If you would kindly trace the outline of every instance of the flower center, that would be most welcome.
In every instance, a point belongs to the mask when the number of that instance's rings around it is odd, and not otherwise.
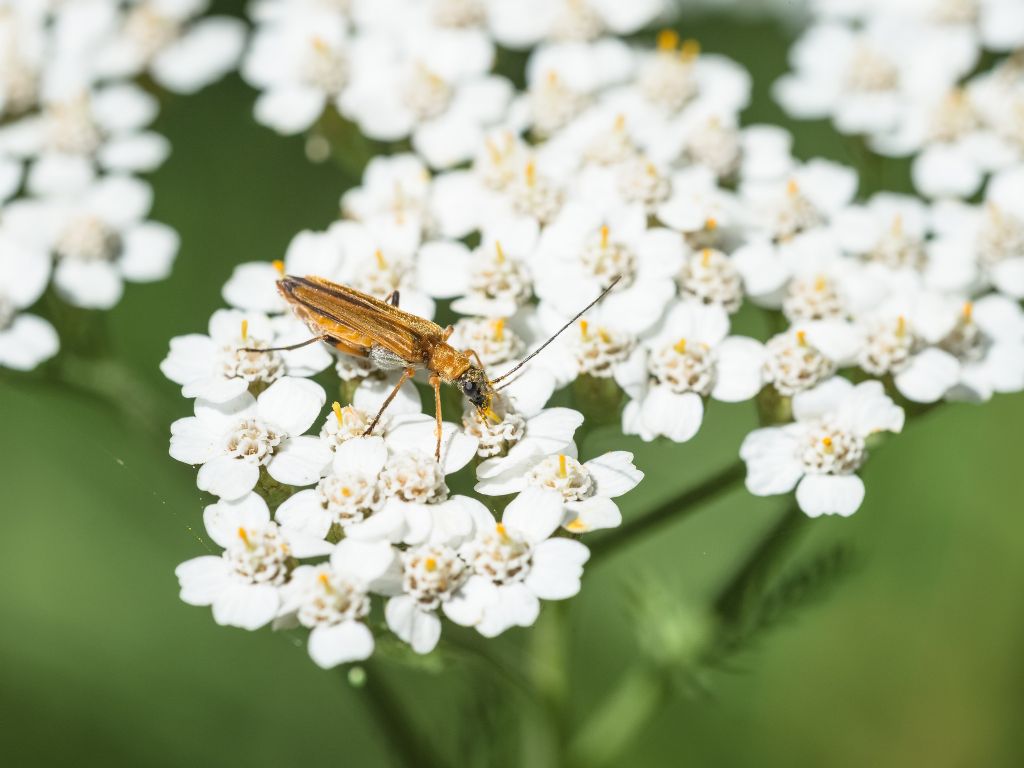
[[[866,457],[866,451],[864,439],[840,428],[826,419],[812,426],[808,431],[801,455],[806,472],[812,474],[844,475],[853,473],[862,465]]]
[[[320,437],[327,442],[333,451],[348,439],[364,436],[371,420],[370,414],[352,405],[342,406],[336,402],[332,406],[333,413],[329,415],[320,431]],[[385,416],[374,428],[372,435],[380,435],[384,430],[384,422]]]
[[[551,39],[557,41],[578,41],[583,42],[595,40],[603,33],[605,28],[602,18],[589,4],[586,0],[563,0],[557,10],[553,19],[550,34]]]
[[[528,472],[526,478],[528,484],[558,491],[566,502],[580,501],[593,495],[596,490],[596,485],[588,469],[576,459],[566,455],[561,454],[547,457]]]
[[[406,105],[419,119],[424,121],[439,116],[447,109],[452,97],[452,89],[444,79],[431,71],[422,64],[416,64],[402,86],[402,96]]]
[[[486,9],[482,0],[435,0],[432,9],[433,22],[440,27],[460,29],[480,27],[486,22]]]
[[[562,206],[563,198],[563,191],[545,176],[537,174],[535,164],[530,160],[512,184],[510,191],[514,208],[519,212],[533,217],[541,224],[550,223]]]
[[[787,184],[784,194],[779,196],[775,203],[771,212],[771,216],[774,239],[778,242],[788,240],[803,232],[824,224],[825,218],[813,203],[801,191],[797,182],[791,179]]]
[[[508,131],[503,133],[500,139],[490,136],[485,141],[485,151],[475,158],[473,169],[484,185],[492,189],[501,190],[508,188],[520,178],[521,172],[526,162],[526,153],[523,146],[512,132]]]
[[[648,102],[670,113],[676,113],[697,96],[699,90],[694,71],[694,65],[700,53],[700,46],[695,40],[686,40],[680,48],[678,34],[667,29],[658,35],[658,50],[644,65],[639,72],[637,84],[640,92]]]
[[[619,164],[632,159],[638,154],[638,150],[626,128],[625,115],[620,113],[616,117],[612,127],[594,138],[587,147],[584,154],[586,160],[593,164],[606,166]]]
[[[434,457],[418,452],[402,452],[391,455],[380,477],[380,484],[386,495],[393,496],[405,501],[423,504],[442,502],[447,499],[449,490],[445,482],[444,472]]]
[[[926,258],[926,252],[922,238],[907,233],[903,226],[901,217],[897,216],[890,227],[884,232],[872,250],[866,254],[867,260],[895,269],[903,269],[907,268],[918,270],[924,266]]]
[[[569,87],[555,71],[549,71],[547,75],[531,85],[528,96],[533,128],[538,137],[547,138],[568,124],[585,109],[589,102],[588,96]]]
[[[477,248],[471,263],[469,278],[469,292],[484,299],[512,301],[521,306],[527,302],[531,294],[531,281],[527,268],[521,260],[506,258],[500,243],[496,243],[494,248]]]
[[[377,483],[377,479],[350,472],[344,472],[340,474],[331,474],[321,479],[316,488],[316,493],[321,505],[332,517],[333,521],[344,527],[363,521],[383,506],[385,498]]]
[[[365,617],[370,611],[370,599],[364,590],[357,584],[323,566],[319,568],[315,578],[311,580],[298,611],[298,619],[303,626],[310,628],[322,625],[333,625],[348,621],[356,621]]]
[[[741,147],[738,129],[724,124],[718,117],[711,117],[691,132],[686,141],[684,150],[685,158],[691,162],[705,166],[714,172],[719,179],[729,177],[738,170],[741,157]]]
[[[123,31],[124,36],[131,41],[144,61],[149,62],[163,49],[178,39],[182,28],[176,20],[159,12],[153,3],[146,2],[131,7],[126,14]]]
[[[717,249],[705,248],[689,257],[684,265],[679,278],[680,287],[684,296],[692,297],[706,304],[718,304],[731,313],[736,312],[742,304],[743,294],[741,277],[731,260],[725,253]]]
[[[381,249],[377,249],[374,253],[372,258],[362,262],[360,271],[351,278],[352,285],[359,290],[374,296],[383,297],[400,288],[403,280],[408,270],[408,266],[403,259],[393,256],[385,257]]]
[[[348,59],[343,51],[334,47],[323,38],[316,36],[311,39],[301,63],[301,76],[310,85],[331,96],[339,94],[346,85],[349,74]]]
[[[857,44],[848,64],[845,76],[845,83],[848,90],[858,92],[875,92],[894,90],[899,82],[899,73],[892,60],[879,51],[866,41],[862,41]]]
[[[500,421],[496,422],[486,417],[482,417],[477,409],[467,402],[464,407],[463,422],[466,433],[477,438],[479,442],[477,452],[480,457],[487,458],[507,454],[512,447],[522,440],[526,433],[526,419],[512,409],[505,398],[499,395],[492,402],[492,410],[500,417]]]
[[[969,24],[977,21],[979,14],[979,0],[938,0],[934,4],[930,14],[932,19],[941,24]]]
[[[842,299],[835,287],[834,283],[823,276],[812,278],[802,278],[791,281],[782,307],[784,315],[791,322],[809,321],[844,317],[845,313]]]
[[[623,277],[616,288],[628,286],[635,277],[637,257],[629,246],[611,238],[608,226],[602,226],[598,232],[588,238],[579,256],[580,263],[592,276],[605,283],[617,276]]]
[[[413,597],[425,611],[436,609],[441,603],[448,600],[470,575],[470,569],[454,550],[446,546],[436,545],[428,545],[414,548],[401,553],[403,572],[402,586],[405,593]]]
[[[667,385],[676,393],[694,392],[702,396],[708,395],[714,385],[716,372],[713,350],[705,344],[690,342],[683,338],[672,344],[667,344],[653,351],[648,363],[650,374],[660,383]]]
[[[983,222],[978,232],[977,249],[979,260],[985,267],[991,267],[1005,259],[1024,256],[1024,224],[1015,217],[1005,213],[991,202],[986,208]]]
[[[75,216],[67,223],[56,242],[55,253],[58,258],[75,260],[89,263],[114,261],[121,252],[122,242],[118,233],[104,221],[95,215],[88,214]]]
[[[781,333],[770,339],[766,345],[768,354],[765,364],[765,377],[782,396],[790,396],[811,387],[832,375],[836,369],[835,363],[809,344],[803,331]]]
[[[461,318],[455,325],[455,330],[452,337],[454,345],[461,349],[472,349],[477,353],[485,367],[508,361],[518,357],[525,351],[526,346],[522,339],[508,328],[503,318],[490,320],[479,318]]]
[[[38,73],[19,53],[17,44],[9,32],[1,38],[4,50],[0,53],[0,90],[4,93],[5,99],[0,114],[6,116],[19,115],[35,106],[38,95]]]
[[[290,547],[280,534],[278,527],[275,523],[269,523],[257,528],[239,527],[235,538],[223,553],[223,557],[238,575],[254,584],[264,584],[279,586],[287,581],[294,565]]]
[[[579,321],[580,333],[569,333],[569,341],[580,373],[603,378],[612,377],[614,366],[627,358],[637,342],[633,337],[626,333],[602,327],[592,329],[588,321]]]
[[[625,163],[620,168],[617,179],[619,192],[627,202],[642,204],[649,215],[653,213],[656,207],[671,195],[671,184],[669,178],[660,172],[654,164],[641,156],[633,160]]]
[[[973,106],[967,93],[962,88],[955,88],[948,93],[933,112],[930,127],[932,139],[939,142],[952,142],[974,131],[980,127],[981,121]]]
[[[961,315],[952,331],[939,343],[940,347],[964,362],[975,362],[981,360],[984,356],[989,342],[980,328],[973,320],[973,305],[968,301],[963,307]]]
[[[225,448],[228,454],[234,458],[261,465],[268,464],[276,448],[284,437],[278,434],[260,420],[252,418],[240,421],[228,434],[225,441]]]
[[[89,98],[84,96],[50,104],[46,110],[46,131],[48,148],[57,152],[79,155],[90,155],[98,149],[104,139],[92,116]]]
[[[890,373],[897,373],[905,367],[911,355],[917,347],[916,337],[910,330],[904,316],[899,316],[894,323],[890,319],[877,323],[867,332],[864,345],[859,353],[857,362],[862,369],[871,375],[880,376]]]
[[[249,383],[258,382],[270,385],[285,373],[284,359],[279,352],[251,351],[247,350],[266,350],[270,348],[270,343],[247,334],[247,323],[243,322],[243,332],[237,341],[220,347],[220,365],[221,375],[226,379],[241,378]]]
[[[480,535],[465,546],[464,553],[466,560],[475,573],[489,579],[496,584],[501,585],[510,584],[522,581],[528,575],[532,562],[532,548],[528,543],[510,535],[504,525],[499,523],[494,530]]]

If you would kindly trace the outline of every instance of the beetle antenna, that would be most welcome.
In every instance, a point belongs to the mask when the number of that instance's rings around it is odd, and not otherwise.
[[[557,331],[539,347],[511,369],[498,378],[490,381],[492,385],[501,381],[507,378],[521,368],[529,361],[543,350],[572,325],[604,298],[614,287],[621,279],[622,275],[617,275],[611,282],[598,296]]]

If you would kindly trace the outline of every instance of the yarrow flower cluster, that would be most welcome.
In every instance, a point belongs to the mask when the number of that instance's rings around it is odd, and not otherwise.
[[[841,133],[863,135],[874,152],[889,156],[914,156],[913,175],[917,190],[931,198],[969,198],[980,189],[986,176],[1019,164],[1024,157],[1024,68],[1020,53],[1024,48],[1024,5],[1014,0],[817,0],[811,4],[814,21],[794,44],[790,56],[792,71],[775,83],[775,96],[789,114],[798,118],[830,118]]]
[[[377,3],[266,0],[251,6],[256,29],[242,72],[259,90],[255,118],[282,132],[322,135],[317,123],[346,118],[372,139],[408,142],[406,151],[371,158],[359,186],[342,194],[338,222],[296,235],[280,261],[239,264],[206,331],[175,338],[161,368],[194,402],[194,414],[172,425],[171,456],[199,467],[198,486],[220,499],[206,510],[207,531],[224,552],[186,562],[178,570],[185,602],[212,606],[216,622],[244,627],[306,627],[311,658],[323,667],[367,658],[384,630],[425,654],[437,645],[445,619],[491,636],[535,622],[541,602],[576,595],[589,549],[574,537],[622,524],[617,500],[644,477],[626,450],[581,457],[576,437],[584,415],[549,401],[566,387],[620,391],[622,434],[684,443],[699,434],[708,401],[756,402],[763,422],[739,448],[755,495],[790,494],[808,516],[853,514],[866,496],[858,472],[883,434],[902,430],[905,405],[952,399],[982,400],[1024,388],[1024,167],[1004,167],[979,206],[884,193],[858,199],[858,173],[833,161],[796,159],[785,129],[740,123],[751,80],[739,65],[667,30],[651,48],[610,35],[636,29],[662,13],[661,3],[452,1]],[[353,332],[338,346],[295,346],[319,332],[292,313],[277,284],[283,275],[316,276],[397,304],[418,317],[450,323],[443,336],[495,379],[516,369],[485,410],[470,405],[439,429],[421,403],[426,377],[393,393],[403,363],[384,341]],[[901,90],[923,66],[955,80],[968,70],[951,53],[933,61],[904,45],[892,67],[853,45],[841,87],[888,94],[856,108],[843,90],[828,103],[865,113],[908,102]],[[492,72],[496,45],[531,48],[519,90]],[[774,321],[776,333],[760,340],[734,332],[733,317],[746,305]],[[958,40],[959,28],[935,30],[939,40]],[[472,476],[475,496],[452,493]]]
[[[148,220],[153,195],[148,183],[137,177],[159,168],[171,149],[166,139],[150,130],[159,110],[158,88],[190,94],[234,68],[245,41],[244,27],[239,20],[202,16],[206,2],[162,2],[158,0],[93,0],[71,3],[43,3],[27,0],[0,2],[0,367],[28,370],[56,354],[60,343],[52,324],[29,310],[52,283],[55,294],[64,302],[87,309],[109,309],[121,299],[124,282],[148,282],[166,278],[178,249],[178,234],[168,226]]]

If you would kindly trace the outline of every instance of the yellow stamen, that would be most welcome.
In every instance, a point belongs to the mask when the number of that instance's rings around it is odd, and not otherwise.
[[[501,264],[505,262],[506,257],[504,253],[503,249],[499,241],[495,242],[496,257],[497,263]]]
[[[536,167],[534,161],[530,160],[526,165],[525,170],[525,182],[527,186],[532,187],[536,185]]]
[[[580,517],[578,517],[566,525],[566,528],[573,532],[580,533],[587,531],[587,526]]]
[[[647,175],[651,177],[657,177],[658,173],[656,166],[652,163],[648,162],[645,168]]]
[[[713,217],[708,217],[705,222],[705,229],[709,231],[713,231],[717,229],[718,225],[717,219]]]
[[[485,144],[492,163],[497,164],[501,162],[502,158],[500,150],[491,138],[487,138]]]
[[[248,335],[248,320],[243,319],[241,322],[241,339],[246,342]]]
[[[588,333],[589,323],[585,320],[581,320],[580,323],[581,336],[584,340],[588,338]]]
[[[787,183],[787,189],[786,187],[787,194],[791,196],[795,196],[799,194],[800,190],[799,185],[795,179],[790,179]]]
[[[502,341],[504,337],[505,318],[498,318],[492,321],[492,328],[495,341]]]
[[[704,248],[701,253],[701,266],[705,268],[709,268],[712,254],[711,249]]]
[[[681,355],[686,354],[687,345],[687,341],[685,338],[681,338],[674,346],[675,351]]]
[[[904,315],[899,315],[897,319],[896,333],[897,337],[901,337],[905,335],[907,326],[906,319]]]
[[[802,347],[807,346],[806,332],[802,330],[796,331],[797,344]]]
[[[567,459],[566,455],[560,453],[559,458],[559,462],[558,477],[563,479],[567,477],[566,459]]]
[[[813,287],[815,291],[821,292],[825,290],[828,284],[826,278],[823,276],[819,276],[815,279]]]
[[[611,343],[612,340],[610,335],[606,329],[602,327],[598,331],[599,337],[603,343]]]
[[[273,268],[277,271],[279,275],[284,276],[285,272],[285,265],[283,260],[279,259],[272,261]]]
[[[329,45],[325,39],[319,36],[314,36],[311,42],[314,49],[321,54],[329,52],[330,48]]]
[[[500,423],[502,420],[500,416],[489,406],[483,409],[483,413],[485,417],[495,423]]]
[[[244,543],[248,548],[252,548],[252,544],[249,537],[247,530],[243,527],[240,526],[237,531],[238,536]]]
[[[669,29],[664,29],[659,32],[657,36],[657,48],[661,51],[675,51],[679,44],[679,35],[675,30]]]
[[[506,539],[508,538],[507,529],[503,523],[497,523],[495,527],[497,533],[501,538]]]
[[[615,119],[613,128],[616,132],[620,132],[625,129],[626,119],[625,115],[622,113],[617,114]]]
[[[903,230],[903,218],[901,214],[896,214],[893,219],[891,227],[892,234],[897,236],[901,234]]]
[[[684,61],[691,61],[697,58],[701,51],[700,43],[694,39],[688,39],[683,42],[680,52],[680,58]]]
[[[830,436],[826,436],[822,438],[822,443],[824,448],[827,453],[833,453],[833,441]]]
[[[351,489],[344,485],[341,489],[342,496],[347,498],[351,497],[352,493]]]
[[[607,249],[609,244],[609,228],[607,225],[603,225],[600,229],[600,247],[603,249]]]
[[[342,408],[339,402],[334,401],[332,405],[332,409],[338,423],[339,427],[343,426],[344,420]]]
[[[424,560],[424,565],[425,569],[429,572],[434,572],[437,568],[437,563],[436,559],[432,557],[429,557]]]
[[[322,572],[317,575],[317,581],[324,587],[328,589],[330,588],[330,579],[329,574],[325,572]]]
[[[559,77],[558,73],[554,70],[549,70],[546,74],[546,81],[549,87],[556,87],[559,82]]]
[[[972,321],[973,309],[973,303],[969,301],[964,303],[962,310],[962,318],[965,323],[969,323]]]
[[[384,257],[381,249],[376,249],[374,255],[379,269],[383,270],[387,268],[387,262]]]

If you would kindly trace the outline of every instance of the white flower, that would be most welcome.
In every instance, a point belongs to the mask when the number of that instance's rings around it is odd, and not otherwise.
[[[236,499],[252,490],[258,481],[261,467],[265,466],[269,475],[280,483],[302,486],[316,482],[331,458],[329,450],[318,437],[302,436],[316,418],[325,401],[325,393],[319,385],[307,380],[286,377],[278,380],[256,398],[246,393],[224,403],[211,403],[198,398],[195,403],[195,416],[180,419],[172,424],[170,453],[173,458],[189,464],[202,464],[196,481],[199,488],[225,499]]]
[[[204,523],[210,538],[225,550],[220,556],[201,556],[180,564],[175,571],[181,586],[181,599],[192,606],[212,605],[214,620],[219,624],[254,630],[272,621],[279,612],[282,604],[282,587],[288,582],[298,559],[327,554],[332,547],[325,542],[287,533],[271,520],[267,505],[259,495],[249,493],[233,501],[222,500],[204,510]]]
[[[361,185],[348,190],[341,197],[341,207],[344,214],[354,220],[368,223],[374,229],[384,226],[382,220],[399,227],[413,226],[421,231],[430,223],[429,199],[432,186],[430,173],[420,158],[413,154],[404,153],[395,155],[379,155],[371,158],[364,171]]]
[[[514,49],[530,48],[543,40],[592,40],[607,32],[619,35],[627,35],[638,31],[652,22],[667,9],[664,0],[643,0],[632,3],[623,3],[611,0],[486,0],[490,31],[501,44]]]
[[[988,400],[995,393],[1012,393],[1024,390],[1024,312],[1019,303],[1007,297],[994,293],[963,305],[956,323],[939,344],[941,350],[953,356],[959,363],[959,379],[946,394],[947,398],[978,402]]]
[[[57,353],[60,342],[52,325],[41,317],[22,311],[33,305],[45,291],[50,272],[50,263],[48,259],[22,244],[12,235],[0,228],[0,366],[17,370],[30,370]]]
[[[512,460],[490,459],[480,464],[475,491],[485,495],[503,495],[537,487],[559,491],[563,505],[563,523],[566,529],[574,533],[616,527],[621,523],[621,513],[613,499],[633,489],[644,476],[633,464],[631,453],[623,451],[609,452],[583,463],[576,458],[577,451],[574,442],[566,446],[559,453],[545,454],[556,441],[533,442],[529,455],[524,451]]]
[[[729,335],[728,314],[720,306],[683,302],[672,309],[658,332],[633,353],[628,364],[617,371],[616,380],[631,398],[623,413],[623,434],[637,434],[647,441],[663,435],[676,442],[685,442],[695,436],[703,420],[705,396],[728,402],[737,402],[754,397],[762,386],[766,355],[762,343],[746,337]]]
[[[330,553],[330,561],[319,565],[301,566],[295,569],[290,582],[283,589],[282,615],[310,629],[308,651],[315,664],[325,669],[349,662],[363,660],[372,655],[374,648],[373,634],[364,622],[370,610],[369,592],[384,580],[395,559],[395,551],[385,542],[361,542],[346,540],[339,543]]]
[[[198,397],[211,402],[225,402],[247,391],[252,387],[264,388],[284,376],[306,376],[318,373],[329,366],[333,358],[323,344],[310,345],[297,350],[282,352],[263,352],[259,350],[296,343],[308,337],[308,333],[303,326],[292,323],[280,330],[264,315],[228,310],[217,310],[210,319],[208,335],[194,334],[172,338],[168,355],[161,363],[161,369],[168,378],[182,385],[182,395],[189,398]]]
[[[589,549],[579,542],[564,538],[553,538],[564,516],[560,495],[550,490],[531,488],[521,494],[506,507],[500,524],[485,510],[477,512],[475,537],[460,548],[459,552],[472,574],[462,588],[462,598],[454,615],[450,607],[445,611],[453,620],[472,625],[484,636],[493,637],[513,626],[531,626],[539,614],[540,600],[558,600],[570,598],[579,591],[583,565],[589,557]]]
[[[466,432],[478,438],[477,454],[486,460],[477,467],[477,477],[481,479],[503,475],[510,471],[515,472],[521,461],[532,462],[537,455],[550,455],[567,449],[573,444],[573,435],[583,421],[582,413],[566,408],[552,408],[544,409],[527,418],[500,397],[491,406],[500,420],[496,422],[488,418],[482,418],[477,410],[468,405],[464,411],[463,422]]]
[[[135,178],[122,176],[107,176],[92,184],[74,199],[35,200],[19,201],[11,206],[11,216],[17,217],[24,231],[32,221],[31,236],[34,246],[52,255],[56,262],[54,285],[63,299],[77,306],[107,310],[119,301],[123,292],[123,281],[148,282],[163,279],[168,275],[179,246],[178,234],[166,225],[144,219],[151,205],[152,193],[147,184]]]
[[[787,493],[796,487],[796,500],[801,509],[811,518],[826,514],[851,515],[859,508],[864,497],[864,484],[855,473],[867,458],[867,440],[872,434],[882,431],[900,432],[904,422],[904,412],[885,395],[881,382],[870,381],[855,385],[837,376],[810,390],[796,394],[793,398],[794,423],[785,426],[756,429],[746,437],[740,449],[740,455],[747,465],[747,489],[755,495],[763,496]]]

